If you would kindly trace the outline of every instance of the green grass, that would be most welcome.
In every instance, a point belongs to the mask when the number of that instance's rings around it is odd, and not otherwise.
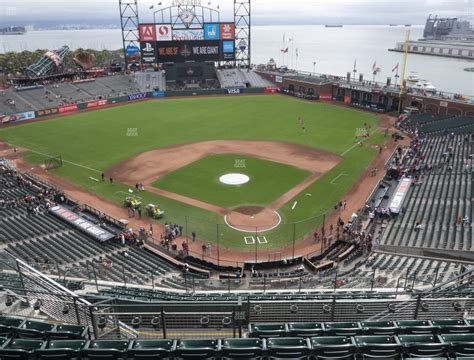
[[[359,111],[327,104],[312,103],[281,96],[250,96],[240,97],[169,99],[122,106],[57,118],[47,121],[0,129],[0,138],[12,144],[25,147],[34,151],[23,156],[32,163],[42,163],[45,157],[34,152],[63,156],[64,166],[52,172],[99,196],[121,205],[129,186],[124,184],[90,181],[89,176],[98,177],[97,171],[102,171],[115,164],[145,151],[172,145],[211,140],[272,140],[315,147],[340,155],[354,144],[356,129],[367,123],[375,127],[377,116]],[[352,148],[338,165],[307,189],[279,209],[285,223],[297,223],[297,225],[284,225],[267,234],[270,243],[261,248],[275,248],[291,243],[295,233],[298,240],[321,223],[322,214],[330,210],[347,192],[376,154],[375,150],[366,146]],[[219,232],[219,245],[234,248],[244,248],[242,235],[225,227],[222,217],[211,212],[146,192],[141,194],[146,202],[158,203],[166,212],[166,216],[161,222],[170,221],[188,225],[187,232],[196,231],[199,237],[215,243]],[[305,118],[307,131],[304,135],[299,131],[298,116]],[[370,144],[383,143],[383,135],[374,134],[369,140]],[[137,128],[138,137],[127,137],[128,128]],[[348,175],[339,178],[335,186],[329,183],[341,172]],[[290,210],[295,200],[299,202],[295,210]],[[268,203],[271,199],[262,197],[261,202]],[[219,195],[215,202],[220,204],[223,198]],[[271,189],[274,194],[285,189]],[[311,197],[303,196],[311,192]],[[85,166],[80,167],[68,162]]]
[[[183,195],[225,208],[232,208],[242,205],[268,205],[309,176],[310,172],[286,165],[235,154],[209,156],[190,164],[174,172],[167,174],[152,184],[158,188]],[[246,184],[235,186],[219,183],[219,177],[225,174],[236,172],[250,176],[250,181]],[[236,159],[245,161],[245,168],[235,168]]]

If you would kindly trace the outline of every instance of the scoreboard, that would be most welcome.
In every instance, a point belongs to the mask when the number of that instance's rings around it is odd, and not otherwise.
[[[140,38],[140,50],[143,64],[151,64],[169,62],[182,63],[180,62],[194,61],[198,62],[207,61],[230,61],[235,60],[235,23],[204,23],[202,28],[184,29],[173,29],[172,24],[140,24],[139,28]]]

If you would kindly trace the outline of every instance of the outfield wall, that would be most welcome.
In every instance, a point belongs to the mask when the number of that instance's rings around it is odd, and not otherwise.
[[[168,97],[215,96],[230,96],[250,94],[267,94],[280,92],[279,87],[268,87],[264,88],[233,88],[211,89],[182,90],[178,91],[160,91],[140,92],[118,97],[113,97],[106,99],[102,99],[79,103],[75,103],[51,108],[47,108],[35,111],[24,112],[0,117],[0,125],[22,122],[22,121],[38,119],[43,117],[66,114],[77,112],[85,110],[98,109],[121,103],[131,103],[136,101],[140,101],[148,99],[156,99]]]

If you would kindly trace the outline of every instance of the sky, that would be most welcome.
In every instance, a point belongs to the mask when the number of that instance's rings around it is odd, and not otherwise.
[[[252,0],[252,20],[254,25],[298,24],[388,24],[392,23],[401,24],[424,24],[428,14],[436,14],[442,16],[465,17],[472,21],[474,0],[318,0]],[[31,25],[40,26],[73,24],[111,25],[120,26],[118,0],[0,0],[0,24],[11,25]],[[221,20],[228,21],[233,19],[233,0],[202,0],[202,5],[215,8],[219,5],[221,13]],[[161,0],[138,0],[140,21],[144,22],[152,19],[152,11],[148,8],[155,4],[155,11],[158,7],[157,3]],[[171,0],[162,0],[162,8],[171,5]]]

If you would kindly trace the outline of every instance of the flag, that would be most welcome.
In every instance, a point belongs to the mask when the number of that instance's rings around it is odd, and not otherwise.
[[[397,63],[397,64],[392,70],[392,72],[398,71],[399,67],[399,63]]]
[[[288,53],[289,49],[288,46],[286,49],[282,49],[281,52],[284,53]]]
[[[356,70],[357,64],[355,59],[354,64],[354,65],[353,69]]]
[[[151,10],[154,9],[154,5],[152,5],[148,8]]]

